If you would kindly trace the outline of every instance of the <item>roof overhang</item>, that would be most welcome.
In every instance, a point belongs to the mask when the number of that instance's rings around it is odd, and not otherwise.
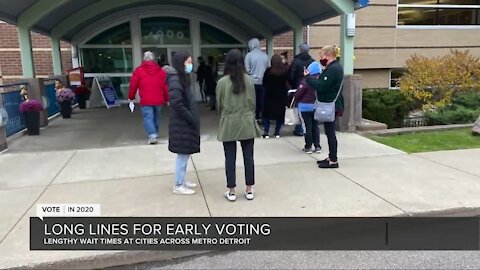
[[[339,15],[337,2],[353,3],[355,8],[362,8],[368,4],[368,0],[237,0],[211,0],[207,1],[189,0],[62,0],[0,0],[0,19],[9,23],[29,28],[33,31],[64,40],[69,41],[82,29],[87,28],[106,16],[113,13],[145,6],[159,5],[164,6],[182,6],[208,13],[227,20],[241,28],[243,32],[251,36],[264,37],[283,33],[299,26],[309,25]]]

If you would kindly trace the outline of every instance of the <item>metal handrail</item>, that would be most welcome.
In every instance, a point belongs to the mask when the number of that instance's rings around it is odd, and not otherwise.
[[[0,88],[5,88],[15,86],[19,86],[24,85],[26,86],[30,84],[27,82],[23,82],[25,83],[14,83],[10,84],[0,85]]]

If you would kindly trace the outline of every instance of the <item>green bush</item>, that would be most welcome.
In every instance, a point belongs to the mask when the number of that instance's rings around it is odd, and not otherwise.
[[[404,119],[408,114],[412,105],[404,96],[400,91],[387,89],[364,89],[362,103],[363,106],[362,111],[363,118],[387,124],[389,128],[393,128],[402,127]]]
[[[453,98],[452,104],[436,110],[427,112],[426,115],[430,125],[435,125],[458,124],[473,123],[480,115],[480,94],[472,91],[459,94]]]

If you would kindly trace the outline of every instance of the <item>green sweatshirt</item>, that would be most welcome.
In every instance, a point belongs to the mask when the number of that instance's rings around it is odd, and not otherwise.
[[[317,93],[318,101],[323,102],[333,102],[338,92],[342,82],[343,78],[343,68],[337,60],[330,63],[317,80],[308,77],[307,81],[308,85],[313,88],[316,89]],[[344,108],[344,99],[342,94],[340,94],[336,102],[336,112],[343,112]]]

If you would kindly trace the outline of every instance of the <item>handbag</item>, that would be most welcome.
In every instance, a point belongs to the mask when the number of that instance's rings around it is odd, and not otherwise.
[[[295,97],[294,97],[289,107],[286,108],[285,115],[284,124],[288,126],[292,126],[301,124],[300,117],[299,118],[298,108],[297,108],[293,106],[295,99]]]
[[[317,122],[321,123],[328,122],[334,122],[335,120],[335,104],[342,90],[343,82],[343,78],[336,97],[333,102],[320,102],[318,101],[317,92],[315,91],[316,100],[314,104],[314,118]]]

